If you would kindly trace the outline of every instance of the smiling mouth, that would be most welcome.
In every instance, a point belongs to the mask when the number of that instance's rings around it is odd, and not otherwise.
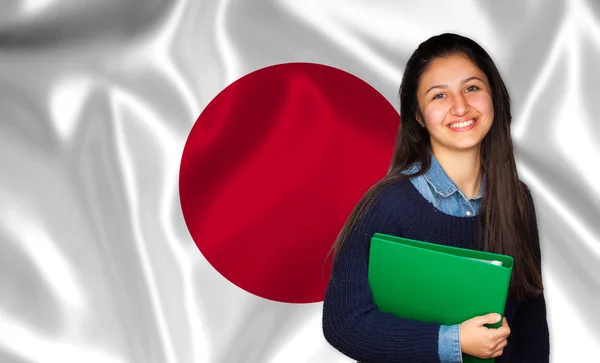
[[[465,121],[453,123],[448,126],[452,129],[459,129],[471,126],[472,125],[477,121],[475,120],[477,119],[473,118],[472,119]]]

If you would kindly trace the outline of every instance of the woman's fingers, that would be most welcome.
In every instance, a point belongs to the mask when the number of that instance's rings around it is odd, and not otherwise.
[[[504,316],[502,325],[500,328],[496,329],[496,339],[499,340],[505,339],[509,336],[511,331],[509,326],[508,325],[506,318]]]
[[[507,345],[507,341],[505,338],[503,341],[502,339],[494,349],[492,354],[491,357],[495,358],[500,356],[503,352],[503,350],[506,346]]]
[[[473,320],[476,324],[478,326],[482,326],[485,324],[494,324],[500,321],[500,319],[501,315],[496,313],[491,313],[481,316],[480,316],[473,318]]]
[[[506,318],[503,318],[503,323],[501,327],[497,329],[495,333],[497,334],[496,339],[497,342],[490,357],[495,358],[500,356],[503,354],[503,350],[506,346],[508,342],[507,339],[510,334],[510,329],[507,322]]]

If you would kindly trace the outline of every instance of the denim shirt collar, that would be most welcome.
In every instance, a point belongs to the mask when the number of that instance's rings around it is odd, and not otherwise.
[[[440,196],[444,198],[451,195],[459,190],[457,186],[448,176],[433,154],[431,152],[431,165],[427,172],[423,175],[425,179],[435,192]],[[481,184],[479,194],[471,199],[474,200],[482,198],[485,181],[485,173],[484,173]]]

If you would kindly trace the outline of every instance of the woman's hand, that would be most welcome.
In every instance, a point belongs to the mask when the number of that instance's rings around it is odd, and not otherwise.
[[[460,324],[460,342],[462,352],[482,359],[495,358],[503,354],[503,349],[507,344],[507,338],[510,334],[510,330],[506,318],[503,317],[502,326],[496,329],[484,327],[484,324],[492,324],[497,323],[500,319],[500,314],[492,313],[486,315],[475,317]]]

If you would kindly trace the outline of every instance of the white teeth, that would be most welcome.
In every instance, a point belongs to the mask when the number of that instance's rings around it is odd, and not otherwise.
[[[449,125],[449,127],[454,129],[458,128],[462,128],[470,125],[474,123],[475,121],[475,119],[472,119],[467,121],[456,123],[452,123],[454,124]]]

